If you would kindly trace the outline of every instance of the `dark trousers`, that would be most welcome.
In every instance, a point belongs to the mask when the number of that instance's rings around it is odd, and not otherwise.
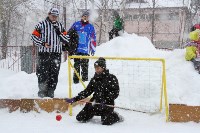
[[[38,85],[39,89],[38,96],[41,97],[49,97],[53,98],[54,96],[54,92],[56,88],[58,80],[59,70],[60,70],[61,58],[61,54],[59,53],[49,53],[45,52],[47,53],[39,53],[38,56],[38,61],[37,65],[36,72],[38,79]]]
[[[78,73],[80,77],[80,73],[81,74],[83,82],[84,81],[88,81],[88,71],[89,59],[74,59],[74,67],[77,72],[78,72]],[[74,83],[78,83],[79,81],[79,80],[76,74],[75,75],[75,71],[74,74],[73,79]],[[77,55],[86,56],[90,56],[88,54],[84,54],[78,53],[79,54],[75,54]]]
[[[190,60],[192,61],[194,66],[195,70],[197,70],[200,75],[200,61],[196,61],[195,59]]]
[[[121,30],[114,28],[109,32],[109,40],[113,39],[113,35],[117,36],[115,37],[119,36],[119,33],[117,33]]]
[[[91,103],[87,103],[85,106],[79,113],[76,117],[77,120],[81,122],[86,122],[93,118],[95,116],[101,116],[101,121],[103,125],[111,125],[119,121],[120,119],[117,113],[115,111],[114,113],[114,108],[110,107],[106,107],[102,108],[101,105],[96,105],[98,104],[92,105]]]

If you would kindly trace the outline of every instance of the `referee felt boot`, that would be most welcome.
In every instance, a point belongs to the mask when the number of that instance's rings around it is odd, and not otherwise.
[[[48,91],[47,93],[47,97],[54,98],[54,91]]]
[[[47,93],[45,92],[40,92],[42,91],[38,92],[38,97],[42,98],[47,97]]]

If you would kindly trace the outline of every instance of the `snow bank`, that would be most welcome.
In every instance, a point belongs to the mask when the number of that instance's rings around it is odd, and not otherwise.
[[[123,35],[103,44],[97,48],[96,56],[106,56],[129,57],[143,57],[160,58],[164,58],[166,61],[167,83],[168,97],[170,103],[183,103],[191,105],[200,105],[200,88],[199,90],[200,82],[200,76],[194,69],[192,63],[184,60],[184,56],[185,50],[162,51],[155,49],[149,39],[145,37],[141,37],[134,34],[129,34],[125,33]],[[38,89],[37,84],[37,78],[35,74],[27,74],[23,72],[16,73],[1,69],[0,70],[0,85],[1,89],[0,98],[36,98]],[[59,82],[57,88],[55,92],[55,97],[68,97],[68,87],[67,62],[62,63],[60,72],[59,77]],[[77,89],[73,90],[73,95],[76,95],[79,91],[83,89],[81,85],[75,85]]]

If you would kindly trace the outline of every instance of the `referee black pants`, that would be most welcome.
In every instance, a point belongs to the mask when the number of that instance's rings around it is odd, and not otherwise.
[[[43,98],[44,97],[49,97],[53,98],[54,96],[54,92],[56,88],[58,80],[59,70],[60,70],[61,58],[61,53],[51,53],[46,52],[42,53],[38,53],[38,59],[36,71],[36,74],[38,78],[38,88],[39,86],[38,96]]]

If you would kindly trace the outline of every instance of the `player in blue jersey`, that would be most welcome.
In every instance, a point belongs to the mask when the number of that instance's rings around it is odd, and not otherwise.
[[[72,29],[76,30],[78,34],[79,38],[79,40],[77,48],[75,54],[81,56],[88,56],[92,55],[92,57],[95,53],[96,47],[96,35],[94,26],[90,23],[89,22],[89,12],[87,11],[82,14],[82,16],[81,21],[78,21],[73,24],[71,28]],[[74,66],[76,70],[81,76],[83,81],[88,81],[88,67],[89,59],[74,59]],[[79,83],[79,80],[75,73],[74,72],[73,80],[75,84]]]

